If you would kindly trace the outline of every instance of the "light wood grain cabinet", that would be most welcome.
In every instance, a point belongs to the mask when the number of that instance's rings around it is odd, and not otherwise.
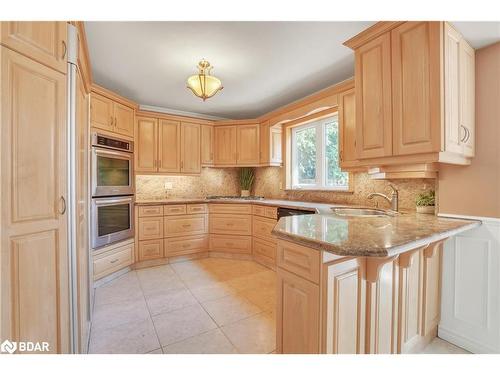
[[[311,282],[281,268],[277,269],[277,311],[276,352],[282,354],[312,354],[319,353],[319,323],[320,307],[319,286]]]
[[[222,214],[210,214],[210,233],[217,234],[222,234],[243,235],[252,236],[252,216],[248,215]]]
[[[0,281],[2,297],[1,331],[3,339],[17,341],[49,342],[51,353],[68,353],[70,349],[68,285],[67,213],[64,208],[67,188],[66,174],[67,166],[66,143],[66,76],[60,72],[1,45],[0,50],[1,74],[1,155],[2,185],[1,204],[1,244],[0,261],[2,268]],[[38,35],[38,29],[25,29],[26,25],[16,24],[16,35],[36,38],[51,39],[46,35]],[[19,49],[27,48],[30,40],[22,40]],[[7,27],[6,23],[2,23],[2,33]],[[2,34],[2,44],[8,36]],[[40,33],[44,32],[41,26]]]
[[[236,126],[215,126],[214,129],[214,165],[237,165],[237,133]]]
[[[391,44],[390,33],[385,33],[356,49],[355,54],[356,127],[357,155],[359,159],[392,156],[392,109],[391,74]]]
[[[97,253],[94,254],[93,261],[93,272],[94,280],[100,279],[132,264],[134,260],[134,241],[128,241],[125,243],[119,243],[103,248]]]
[[[218,252],[238,254],[252,254],[252,238],[249,236],[240,235],[222,234],[210,234],[210,252]]]
[[[67,23],[63,21],[56,21],[52,22],[44,21],[4,21],[0,23],[0,43],[30,58],[46,66],[50,67],[63,73],[67,72],[67,44],[66,40],[67,36]]]
[[[250,125],[241,125],[237,126],[237,165],[258,165],[260,162],[260,141],[259,124],[252,124]]]
[[[460,97],[460,112],[459,116],[460,124],[460,128],[465,131],[465,137],[461,140],[463,147],[463,154],[467,157],[473,157],[475,154],[475,51],[463,38],[460,40],[459,63],[459,83],[460,87],[459,91]]]
[[[208,233],[208,215],[192,215],[170,216],[166,216],[164,219],[164,233],[165,237],[170,237],[183,236],[204,234]]]
[[[162,238],[164,233],[163,230],[163,223],[164,225],[163,217],[144,217],[139,219],[138,236],[139,240],[143,240],[158,239]]]
[[[338,96],[339,105],[338,110],[339,134],[339,156],[340,166],[343,170],[357,166],[356,137],[355,106],[355,93],[354,88],[341,92]]]
[[[163,239],[156,239],[152,240],[148,240],[140,241],[138,249],[138,260],[141,261],[161,258],[164,254],[163,243]]]
[[[201,125],[201,166],[210,166],[214,164],[214,127],[210,125]]]
[[[260,165],[278,166],[282,164],[282,131],[280,126],[270,126],[269,121],[267,121],[260,124],[260,130],[259,128],[260,138]]]
[[[90,100],[91,116],[90,122],[93,128],[104,130],[129,137],[134,137],[134,109],[125,105],[114,101],[106,96],[93,92],[92,91]]]
[[[192,123],[183,123],[171,120],[140,115],[136,118],[135,170],[139,173],[180,174],[192,175],[201,173],[201,125]]]

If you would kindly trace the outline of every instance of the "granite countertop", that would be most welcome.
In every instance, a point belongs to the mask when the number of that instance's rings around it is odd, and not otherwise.
[[[332,207],[346,207],[346,204],[336,204],[311,202],[271,199],[257,199],[253,200],[249,199],[217,199],[195,198],[169,198],[171,199],[155,200],[138,200],[134,203],[137,205],[149,205],[172,204],[203,203],[242,204],[254,204],[297,209],[311,210],[312,213],[330,213]]]
[[[480,221],[444,218],[432,215],[416,214],[404,214],[393,217],[342,217],[332,214],[307,215],[284,217],[280,219],[273,231],[273,236],[312,248],[329,252],[342,256],[365,256],[382,257],[396,255],[449,237],[480,225]]]

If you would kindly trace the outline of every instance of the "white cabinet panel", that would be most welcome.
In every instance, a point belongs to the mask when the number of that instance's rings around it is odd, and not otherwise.
[[[500,280],[499,276],[500,266],[500,220],[483,218],[483,225],[451,238],[445,244],[443,258],[442,300],[442,311],[441,322],[439,326],[439,336],[459,346],[476,353],[500,353]]]

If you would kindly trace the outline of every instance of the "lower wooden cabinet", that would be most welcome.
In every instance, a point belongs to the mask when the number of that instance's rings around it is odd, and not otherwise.
[[[199,236],[190,236],[184,237],[168,238],[164,240],[164,244],[165,254],[166,257],[179,256],[203,252],[206,252],[208,249],[208,235],[201,235]]]
[[[138,252],[138,257],[139,261],[149,260],[154,259],[160,258],[164,256],[163,239],[156,239],[154,240],[139,241]]]
[[[249,236],[252,235],[252,216],[250,215],[219,214],[210,214],[210,233],[217,234],[247,235]]]
[[[252,250],[252,240],[251,236],[247,236],[219,234],[210,234],[210,251],[215,252],[219,252],[241,254],[251,254]]]
[[[253,240],[252,251],[253,257],[255,261],[268,267],[274,269],[276,265],[276,255],[277,247],[275,242],[270,242],[254,237]]]
[[[290,354],[310,354],[319,353],[320,334],[319,329],[320,303],[320,293],[318,285],[302,278],[279,267],[277,273],[277,318],[276,347],[277,353]]]
[[[164,237],[173,237],[204,234],[208,233],[208,215],[201,214],[199,215],[190,215],[168,216],[164,216]]]
[[[132,264],[134,261],[134,243],[132,239],[121,243],[111,245],[107,247],[100,249],[93,254],[93,263],[94,281],[113,273]]]

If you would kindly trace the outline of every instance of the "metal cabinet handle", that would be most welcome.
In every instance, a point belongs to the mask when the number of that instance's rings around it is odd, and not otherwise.
[[[464,134],[462,138],[461,137],[460,142],[465,142],[465,141],[467,137],[467,128],[465,126],[461,125],[459,126],[464,130]]]
[[[117,124],[117,119],[118,118],[114,117],[114,125],[116,128]]]
[[[110,118],[111,122],[110,125],[113,126],[113,122],[114,120],[112,115]]]
[[[466,138],[464,142],[467,143],[469,141],[470,137],[470,132],[468,128],[467,127],[465,128],[466,132]]]
[[[112,264],[115,263],[120,259],[115,259],[109,262]]]
[[[65,214],[67,208],[66,203],[66,201],[64,197],[62,196],[60,197],[60,201],[62,204],[62,209],[59,210],[59,212],[61,215]]]
[[[67,50],[67,46],[65,41],[62,41],[63,51],[62,58],[63,60],[66,56]]]
[[[339,154],[340,161],[343,161],[343,151],[340,151]]]

